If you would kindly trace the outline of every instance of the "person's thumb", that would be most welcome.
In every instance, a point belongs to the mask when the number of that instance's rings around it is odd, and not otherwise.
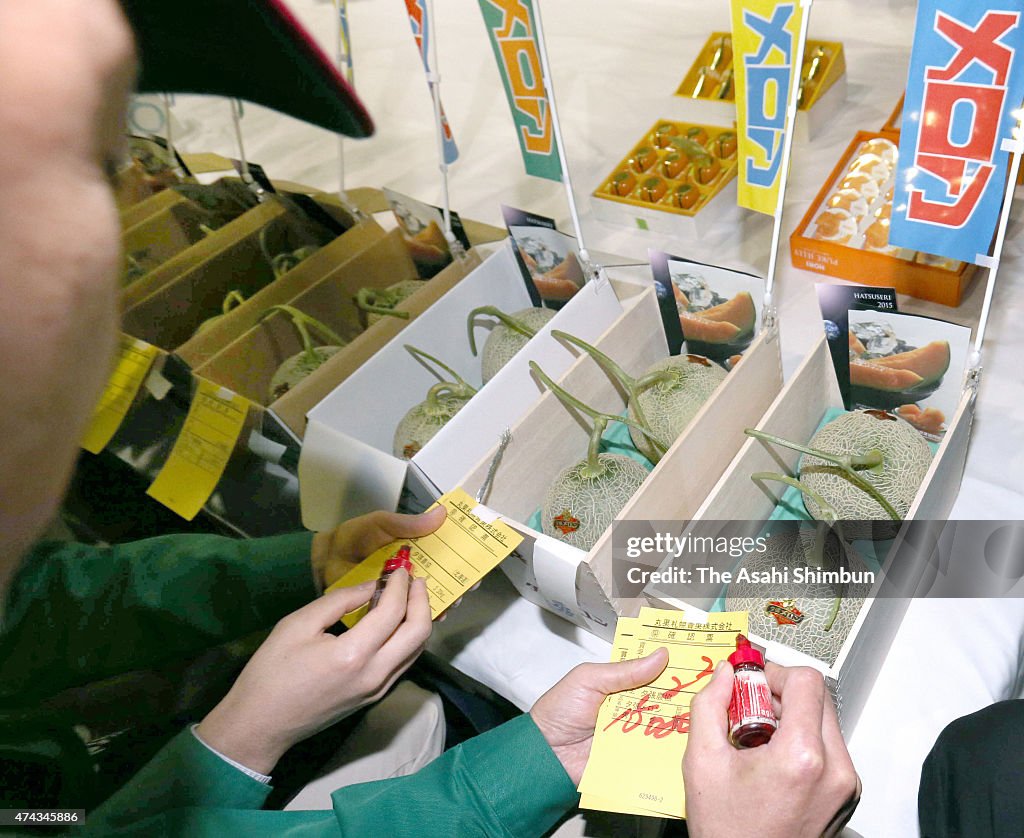
[[[689,737],[688,747],[715,749],[723,745],[728,747],[727,730],[727,714],[732,695],[733,681],[733,668],[728,661],[723,660],[719,662],[711,678],[691,702]]]
[[[333,589],[282,620],[289,630],[312,636],[319,634],[329,627],[339,622],[344,615],[355,610],[369,601],[375,588],[375,580],[354,586]]]
[[[439,528],[446,518],[446,509],[439,505],[426,512],[416,515],[409,515],[397,513],[384,512],[379,525],[395,539],[416,537],[428,534]]]
[[[646,657],[611,663],[585,665],[579,668],[579,676],[585,687],[606,695],[642,686],[650,683],[658,677],[668,664],[669,656],[667,649],[659,648]]]

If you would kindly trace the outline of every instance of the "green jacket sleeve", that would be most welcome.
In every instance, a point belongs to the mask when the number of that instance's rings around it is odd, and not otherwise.
[[[333,794],[333,811],[284,812],[259,810],[267,788],[216,757],[186,730],[152,760],[125,788],[87,818],[85,834],[120,836],[188,836],[192,838],[222,838],[226,835],[258,835],[279,838],[352,838],[385,834],[392,838],[474,838],[538,838],[578,801],[576,790],[529,715],[524,715],[454,748],[414,775],[341,788]]]
[[[246,541],[206,535],[171,535],[105,548],[69,543],[43,543],[32,551],[15,578],[0,616],[0,700],[29,700],[106,677],[176,659],[269,626],[316,596],[310,561],[311,532]]]

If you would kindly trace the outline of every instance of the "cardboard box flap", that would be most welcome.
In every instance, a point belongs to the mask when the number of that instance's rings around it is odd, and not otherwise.
[[[326,424],[311,416],[307,426],[298,468],[303,526],[314,531],[327,530],[344,520],[379,509],[395,509],[399,501],[407,467],[407,463]]]

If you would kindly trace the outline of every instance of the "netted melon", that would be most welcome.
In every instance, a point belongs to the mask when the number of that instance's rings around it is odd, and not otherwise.
[[[482,381],[486,384],[517,353],[523,348],[530,339],[554,317],[556,312],[551,309],[534,307],[518,311],[511,315],[506,314],[493,306],[481,306],[471,311],[466,319],[471,350],[475,357],[477,350],[474,331],[474,320],[479,315],[485,315],[497,318],[499,322],[491,331],[483,347],[481,354]]]
[[[728,374],[723,368],[699,355],[671,356],[655,363],[638,378],[631,377],[612,359],[592,346],[570,334],[556,330],[551,335],[583,348],[610,375],[619,381],[628,394],[629,417],[635,424],[630,426],[630,435],[637,450],[653,463],[657,463]],[[649,434],[639,430],[643,427]]]
[[[863,455],[875,450],[882,454],[882,465],[857,471],[858,475],[871,485],[891,506],[901,519],[905,517],[931,464],[932,452],[918,431],[906,421],[881,411],[866,410],[843,414],[820,429],[811,440],[809,447],[841,457]],[[857,485],[841,467],[806,453],[799,465],[800,480],[829,503],[839,518],[845,520],[879,520],[892,517],[877,499]],[[805,506],[812,517],[822,519],[822,508],[811,496],[805,496]]]
[[[766,552],[751,552],[733,573],[733,581],[727,588],[725,606],[727,611],[749,611],[749,631],[761,638],[784,644],[830,665],[835,663],[870,590],[866,566],[856,552],[842,543],[835,533],[793,528],[774,532],[766,538]],[[850,574],[850,581],[844,584],[837,577],[821,576],[819,572],[838,574],[841,568]],[[772,571],[787,571],[788,582],[751,581],[773,579]]]
[[[274,401],[284,395],[321,366],[331,357],[347,345],[347,341],[324,324],[290,305],[276,305],[267,309],[261,317],[262,321],[277,311],[287,315],[298,334],[303,345],[303,350],[286,359],[278,368],[271,380],[267,394],[268,403]],[[312,329],[326,345],[314,346],[310,332]]]
[[[604,453],[598,455],[596,469],[586,459],[564,470],[555,479],[547,494],[542,507],[542,526],[545,533],[580,549],[589,550],[601,535],[613,522],[617,514],[647,477],[647,470],[637,461],[622,455]]]
[[[755,429],[746,429],[747,435],[802,452],[797,478],[772,472],[764,472],[751,475],[753,481],[778,480],[793,486],[802,493],[805,507],[811,517],[828,522],[898,522],[904,519],[930,466],[932,451],[917,431],[904,420],[879,410],[862,410],[843,414],[827,424],[816,433],[807,446]],[[892,527],[876,532],[869,523],[854,530],[848,523],[846,531],[850,537],[891,537]]]
[[[442,361],[415,347],[406,344],[404,348],[417,358],[430,361],[452,376],[453,381],[442,381],[430,387],[425,399],[411,408],[403,417],[396,428],[393,440],[393,455],[405,459],[411,459],[472,398],[477,391]]]
[[[371,326],[385,316],[397,317],[403,319],[409,319],[410,315],[408,311],[395,311],[396,307],[423,287],[423,280],[413,279],[406,279],[398,282],[384,288],[360,288],[354,299],[355,304],[365,314],[367,326]]]
[[[623,455],[599,453],[602,435],[609,422],[622,422],[633,427],[631,420],[597,412],[554,383],[532,360],[530,366],[544,384],[565,404],[590,417],[592,421],[587,458],[561,471],[550,486],[542,506],[542,530],[546,534],[584,550],[589,550],[644,481],[648,472],[639,462]]]
[[[220,321],[236,307],[246,301],[245,298],[238,290],[231,290],[225,297],[222,303],[221,309],[221,313],[207,319],[202,322],[193,334],[197,335],[205,331]]]

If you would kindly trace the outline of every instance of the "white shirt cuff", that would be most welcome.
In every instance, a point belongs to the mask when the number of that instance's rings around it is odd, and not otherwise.
[[[191,725],[191,732],[201,744],[224,761],[257,781],[265,785],[269,785],[272,778],[243,765],[216,750],[203,740],[198,734],[196,730],[198,724]]]

